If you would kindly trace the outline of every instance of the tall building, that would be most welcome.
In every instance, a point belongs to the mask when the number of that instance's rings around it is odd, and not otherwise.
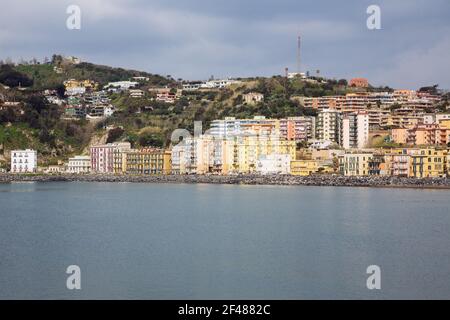
[[[316,138],[319,140],[323,140],[330,141],[333,143],[340,145],[342,144],[342,115],[340,112],[326,109],[318,113],[316,125]]]
[[[25,149],[27,150],[11,150],[11,173],[32,173],[36,172],[37,168],[37,150]]]
[[[303,141],[307,141],[311,139],[315,139],[316,121],[315,117],[309,116],[301,116],[297,117],[291,117],[284,119],[277,120],[279,123],[280,136],[288,140],[293,140],[297,142]]]
[[[357,113],[346,114],[343,118],[342,123],[342,147],[345,149],[355,148],[360,149],[364,148],[367,146],[369,139],[369,116],[367,112],[359,112]]]

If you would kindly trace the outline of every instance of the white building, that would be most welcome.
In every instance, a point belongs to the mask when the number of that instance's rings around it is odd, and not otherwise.
[[[345,115],[342,122],[342,147],[345,149],[355,148],[360,149],[367,147],[369,140],[369,116],[367,112],[359,112]]]
[[[200,88],[213,89],[219,89],[224,88],[228,86],[234,84],[239,83],[241,82],[233,79],[220,79],[214,80],[214,79],[205,82],[201,84]]]
[[[91,165],[90,156],[76,156],[69,159],[67,167],[67,172],[72,173],[78,174],[85,173],[89,173],[91,168]]]
[[[288,154],[269,154],[267,155],[262,155],[258,158],[256,168],[256,172],[263,175],[268,174],[290,174],[290,168],[291,156]]]
[[[108,91],[113,91],[128,90],[138,85],[140,83],[133,81],[119,81],[115,82],[109,82],[106,86],[105,84],[104,89],[108,89]]]
[[[86,88],[84,87],[70,87],[66,89],[65,94],[69,96],[80,95],[84,94],[86,92]]]
[[[129,92],[130,97],[135,98],[142,98],[144,95],[144,91],[139,89],[130,89]]]
[[[342,114],[337,111],[327,109],[320,111],[317,118],[316,129],[316,138],[319,140],[327,140],[340,145],[342,140]]]
[[[37,168],[37,150],[25,149],[27,150],[11,150],[11,173],[32,173],[36,172]]]

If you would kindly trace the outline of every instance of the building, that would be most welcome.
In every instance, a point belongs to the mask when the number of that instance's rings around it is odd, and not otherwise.
[[[144,95],[144,91],[139,89],[130,89],[129,92],[130,97],[135,98],[142,98]]]
[[[288,154],[270,154],[268,155],[262,155],[258,158],[256,168],[256,172],[263,175],[272,174],[289,174],[291,169],[290,165],[291,161],[291,156]]]
[[[150,88],[149,91],[155,93],[156,97],[156,101],[167,103],[175,103],[182,95],[182,90],[178,89],[166,88]]]
[[[27,150],[11,150],[11,167],[10,171],[13,173],[33,173],[37,171],[37,150],[25,149]]]
[[[369,86],[368,80],[365,78],[354,78],[349,81],[349,86],[357,87],[366,88]]]
[[[369,140],[369,117],[367,112],[358,112],[344,115],[342,122],[342,148],[347,149],[353,148],[360,149],[367,147]]]
[[[439,150],[432,148],[428,148],[426,149],[409,149],[410,163],[410,172],[409,176],[417,178],[432,177],[442,177],[446,175],[446,164],[447,150]]]
[[[373,154],[369,153],[346,153],[339,156],[339,167],[341,175],[350,176],[365,176],[369,175],[369,169],[370,171],[369,163],[373,156]]]
[[[125,151],[125,172],[128,174],[152,175],[171,174],[171,152],[167,150],[162,149],[150,148],[145,149]]]
[[[280,136],[285,139],[289,140],[293,140],[297,142],[306,141],[316,138],[316,121],[315,117],[309,116],[300,116],[298,117],[289,117],[286,119],[281,119],[276,121],[279,123],[279,128]]]
[[[321,140],[325,140],[329,141],[338,145],[342,145],[342,114],[339,112],[331,110],[323,110],[318,113],[316,125],[316,139]]]
[[[251,92],[243,95],[243,99],[244,103],[251,105],[255,104],[264,100],[264,95],[260,93],[255,92]]]
[[[393,142],[400,144],[406,144],[408,140],[408,129],[404,128],[393,128],[391,132],[391,137]]]
[[[79,155],[68,159],[67,170],[67,172],[75,174],[82,174],[89,173],[91,169],[91,160],[90,156],[85,156]]]
[[[402,144],[406,144],[418,146],[433,145],[447,145],[450,141],[450,126],[445,122],[448,120],[443,120],[438,124],[434,123],[428,124],[419,124],[412,126],[408,128],[398,128],[392,129],[392,140],[396,143]]]
[[[289,141],[281,138],[277,135],[255,134],[249,133],[234,135],[230,134],[226,136],[206,134],[195,137],[188,137],[172,148],[172,171],[176,174],[196,174],[215,173],[219,174],[240,173],[256,173],[258,166],[258,160],[263,159],[260,157],[271,155],[289,155],[291,159],[295,159],[295,152],[296,146],[295,141]],[[266,161],[276,161],[268,157]],[[259,163],[263,166],[267,163],[263,161]],[[283,173],[287,170],[284,166]],[[259,167],[264,171],[263,167]]]
[[[115,173],[114,156],[122,152],[127,151],[131,149],[131,144],[128,142],[119,142],[117,143],[111,143],[103,145],[96,145],[91,147],[90,151],[91,171],[97,173]]]
[[[103,88],[108,91],[112,92],[125,91],[135,87],[139,85],[139,82],[133,81],[117,81],[115,82],[110,82],[106,85]]]
[[[212,79],[208,81],[204,82],[200,85],[200,88],[209,89],[221,89],[231,85],[234,84],[240,83],[240,81],[228,78],[229,79]]]
[[[394,150],[389,154],[385,155],[385,158],[389,165],[390,176],[406,177],[410,176],[410,157],[407,152],[407,149],[397,149],[399,150]]]
[[[290,164],[291,167],[290,170],[291,175],[304,176],[308,176],[314,173],[318,172],[319,166],[319,161],[315,160],[292,160]]]

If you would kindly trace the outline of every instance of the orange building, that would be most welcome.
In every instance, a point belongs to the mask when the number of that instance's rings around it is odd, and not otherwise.
[[[365,78],[354,78],[350,80],[349,85],[350,86],[356,87],[367,88],[369,84],[368,85],[368,80]]]

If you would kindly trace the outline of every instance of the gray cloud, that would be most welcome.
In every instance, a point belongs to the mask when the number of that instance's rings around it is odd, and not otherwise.
[[[0,58],[12,57],[13,59],[49,56],[53,53],[73,54],[97,63],[141,69],[156,73],[191,79],[204,79],[213,74],[217,76],[251,76],[281,74],[286,66],[295,68],[296,35],[300,31],[303,40],[302,65],[304,70],[320,70],[326,76],[340,78],[366,76],[374,83],[404,88],[415,88],[422,85],[438,83],[445,88],[450,88],[448,52],[450,45],[448,36],[450,4],[447,0],[377,0],[382,10],[382,30],[369,31],[366,27],[366,7],[374,1],[359,0],[341,1],[314,1],[236,0],[220,1],[192,0],[188,1],[162,0],[151,1],[131,0],[39,0],[4,1],[0,15]],[[66,9],[69,4],[78,4],[82,11],[82,30],[66,30]]]

